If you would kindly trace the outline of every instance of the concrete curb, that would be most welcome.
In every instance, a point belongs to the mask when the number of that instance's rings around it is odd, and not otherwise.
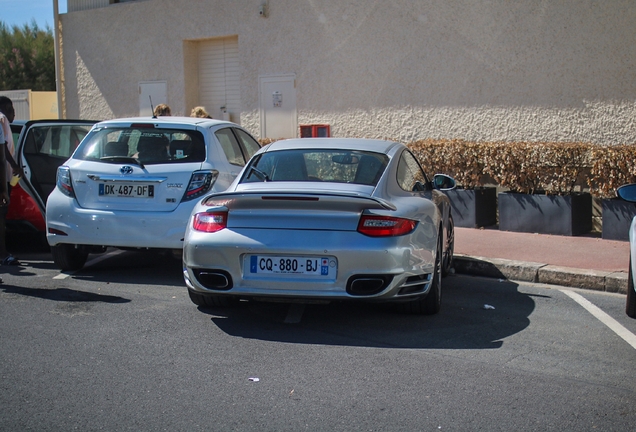
[[[457,274],[463,274],[513,280],[548,284],[625,294],[627,293],[628,276],[626,272],[613,272],[555,266],[543,263],[526,262],[493,258],[478,257],[463,255],[455,255],[453,268]]]

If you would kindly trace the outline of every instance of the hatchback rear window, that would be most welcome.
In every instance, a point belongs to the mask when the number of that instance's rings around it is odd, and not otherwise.
[[[375,186],[386,168],[389,159],[386,155],[372,152],[313,149],[305,149],[301,150],[284,150],[265,152],[255,158],[245,172],[241,183],[267,181],[315,181],[345,183],[352,183]]]
[[[145,127],[135,127],[121,128],[110,127],[93,130],[81,144],[73,158],[85,160],[97,160],[102,162],[121,163],[132,158],[143,164],[154,164],[200,162],[205,161],[205,145],[203,137],[199,131],[171,129],[157,129]]]

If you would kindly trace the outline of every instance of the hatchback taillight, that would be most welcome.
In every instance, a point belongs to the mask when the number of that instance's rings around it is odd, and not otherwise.
[[[212,187],[218,177],[219,173],[217,170],[210,170],[206,171],[197,171],[193,173],[185,193],[181,201],[188,201],[199,197],[208,192]]]
[[[66,166],[60,166],[57,170],[56,184],[60,191],[71,198],[75,197],[73,188],[72,183],[70,168]]]
[[[223,229],[227,226],[227,220],[228,214],[226,210],[222,212],[212,212],[198,213],[194,215],[193,222],[193,229],[197,231],[208,232],[215,232],[219,231]]]
[[[417,222],[409,219],[385,216],[381,216],[363,215],[360,220],[357,231],[365,235],[373,237],[380,237],[399,236],[407,234],[411,232],[415,229]]]

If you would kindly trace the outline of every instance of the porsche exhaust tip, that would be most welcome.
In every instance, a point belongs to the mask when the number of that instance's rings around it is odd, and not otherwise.
[[[219,270],[195,269],[193,272],[198,282],[207,289],[226,291],[232,289],[232,278],[226,271]]]
[[[381,292],[389,285],[393,278],[393,275],[357,275],[350,278],[347,284],[347,293],[353,296],[369,296],[377,294]]]

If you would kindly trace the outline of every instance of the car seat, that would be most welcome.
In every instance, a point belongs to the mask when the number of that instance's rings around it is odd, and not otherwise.
[[[383,171],[382,167],[383,165],[379,159],[373,156],[367,155],[363,155],[358,165],[353,183],[368,185],[375,185],[379,179]]]
[[[281,155],[278,159],[272,177],[273,181],[308,181],[306,166],[304,156],[300,153],[291,153],[289,154]]]
[[[186,158],[190,155],[193,142],[190,140],[174,140],[170,142],[170,156],[174,159],[179,159]]]
[[[162,135],[161,136],[151,135],[140,136],[137,146],[138,159],[144,162],[152,161],[159,162],[168,160],[168,146],[169,145],[168,138]]]
[[[128,156],[128,144],[124,142],[107,142],[104,147],[104,156]]]

